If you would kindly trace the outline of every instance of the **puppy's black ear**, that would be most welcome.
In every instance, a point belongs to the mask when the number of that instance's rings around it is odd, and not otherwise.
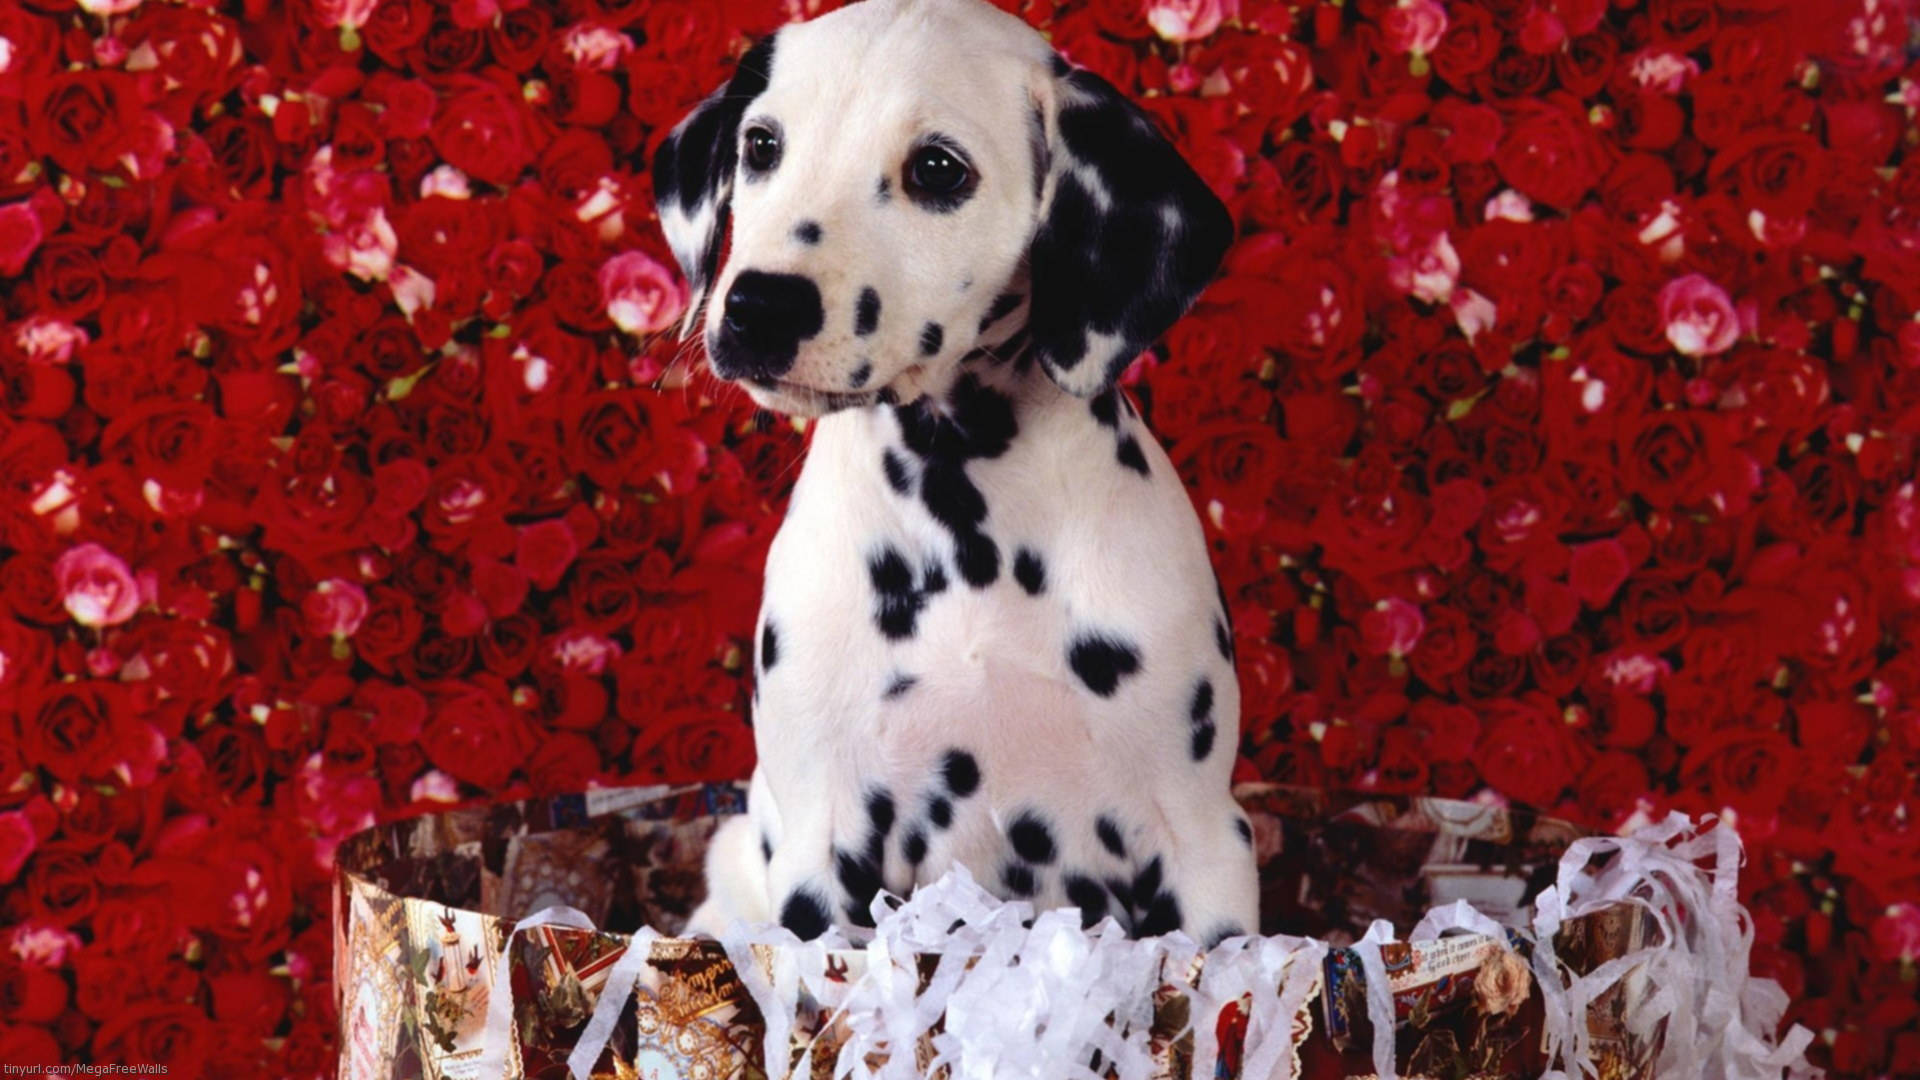
[[[1034,355],[1063,390],[1089,397],[1111,386],[1133,358],[1165,332],[1185,311],[1211,279],[1235,234],[1231,214],[1144,113],[1101,77],[1056,60],[1051,73],[1052,112],[1044,114],[1046,165],[1039,224],[1030,250],[1031,310],[1029,325]]]
[[[736,165],[739,124],[748,104],[766,89],[777,35],[771,35],[755,44],[741,59],[731,80],[705,99],[677,125],[655,152],[651,170],[657,210],[668,242],[687,279],[690,295],[683,335],[694,327],[705,291],[712,283],[728,221],[732,183]]]

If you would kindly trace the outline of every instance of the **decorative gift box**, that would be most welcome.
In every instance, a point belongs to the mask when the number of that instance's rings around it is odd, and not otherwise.
[[[1263,934],[1203,950],[1182,935],[1132,942],[1111,922],[1083,932],[1077,915],[999,903],[959,871],[886,907],[870,940],[800,942],[779,927],[739,928],[721,942],[671,938],[701,896],[703,851],[721,816],[744,809],[741,787],[607,789],[394,822],[356,835],[338,850],[335,963],[343,1080],[581,1076],[693,1080],[860,1076],[1164,1078],[1595,1075],[1604,1078],[1801,1075],[1807,1031],[1773,1038],[1786,999],[1775,984],[1746,975],[1750,929],[1733,893],[1740,847],[1727,826],[1698,831],[1678,816],[1628,839],[1586,837],[1567,823],[1508,808],[1439,799],[1346,795],[1266,784],[1239,788],[1261,867]]]

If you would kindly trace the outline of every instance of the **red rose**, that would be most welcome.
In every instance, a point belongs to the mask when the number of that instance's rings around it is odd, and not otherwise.
[[[19,811],[8,811],[0,814],[0,886],[12,882],[33,852],[38,842],[32,823],[25,814]]]
[[[1583,770],[1576,785],[1578,805],[1586,819],[1603,828],[1612,829],[1633,812],[1638,799],[1649,791],[1649,780],[1646,767],[1638,757],[1619,751],[1607,751],[1596,755]]]
[[[27,865],[21,895],[31,918],[62,927],[73,926],[90,916],[100,901],[100,884],[94,868],[99,858],[98,853],[84,852],[69,844],[58,842],[41,845]]]
[[[1487,702],[1483,708],[1489,718],[1472,760],[1480,773],[1493,788],[1535,809],[1552,807],[1582,768],[1581,755],[1551,701],[1543,697],[1524,701],[1508,700]]]
[[[138,97],[128,76],[114,71],[82,70],[65,72],[49,77],[34,96],[39,104],[31,119],[30,136],[37,150],[53,159],[62,169],[72,173],[113,170],[134,125]]]
[[[1510,112],[1508,129],[1494,158],[1501,175],[1515,189],[1536,200],[1563,210],[1571,210],[1595,185],[1605,170],[1602,154],[1576,105],[1561,99],[1551,104],[1532,101],[1516,104]]]
[[[104,1019],[91,1044],[95,1052],[118,1062],[166,1062],[170,1072],[177,1067],[183,1075],[198,1075],[216,1050],[215,1038],[202,1007],[197,1005],[154,1001],[130,1005],[124,1012]]]
[[[458,779],[484,789],[499,789],[520,766],[535,743],[524,717],[495,692],[479,686],[456,683],[443,685],[437,692],[432,715],[420,742],[432,764]]]
[[[461,76],[450,81],[430,135],[433,146],[446,161],[476,179],[500,186],[509,186],[534,159],[537,148],[520,99],[490,80]]]
[[[1605,609],[1609,604],[1614,594],[1630,575],[1632,568],[1624,545],[1617,539],[1608,539],[1573,546],[1569,574],[1570,583],[1582,602],[1592,609]]]

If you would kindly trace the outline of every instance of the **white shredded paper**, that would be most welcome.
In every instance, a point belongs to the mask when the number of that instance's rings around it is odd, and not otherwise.
[[[770,1078],[811,1076],[812,1049],[793,1059],[791,1041],[804,999],[825,1013],[806,1018],[811,1029],[837,1020],[849,1034],[831,1068],[835,1080],[916,1080],[944,1067],[952,1080],[1146,1080],[1156,1072],[1148,1040],[1157,990],[1186,998],[1193,1042],[1192,1077],[1212,1077],[1220,1053],[1214,1023],[1225,1005],[1239,1000],[1248,1016],[1242,1075],[1253,1080],[1291,1080],[1296,1074],[1292,1020],[1320,993],[1327,947],[1316,940],[1281,936],[1228,939],[1206,954],[1185,934],[1132,941],[1111,918],[1086,931],[1071,909],[1035,914],[1026,902],[1002,903],[959,867],[903,902],[883,894],[872,905],[877,927],[862,949],[866,969],[852,976],[832,958],[855,948],[836,930],[810,943],[777,926],[732,926],[721,943],[766,1022],[764,1049]],[[1597,1074],[1586,1023],[1587,1005],[1624,977],[1642,988],[1628,1026],[1644,1038],[1664,1019],[1667,1029],[1655,1075],[1713,1080],[1772,1080],[1818,1076],[1803,1057],[1813,1034],[1798,1025],[1774,1037],[1788,1000],[1776,982],[1747,974],[1753,927],[1734,890],[1742,849],[1725,822],[1702,830],[1678,813],[1627,838],[1594,837],[1574,841],[1559,863],[1557,882],[1536,899],[1531,926],[1512,928],[1533,940],[1534,979],[1544,999],[1548,1080],[1580,1080]],[[1660,939],[1576,979],[1554,956],[1553,935],[1569,920],[1621,902],[1645,907],[1658,927]],[[584,1080],[631,993],[656,934],[646,929],[611,974],[592,1022],[568,1061],[575,1077]],[[1367,976],[1375,1068],[1382,1078],[1395,1078],[1390,999],[1379,949],[1394,933],[1382,920],[1355,945]],[[1429,912],[1408,937],[1415,942],[1459,930],[1504,939],[1505,928],[1462,901]],[[502,962],[490,998],[486,1064],[503,1066],[512,1038],[510,990]],[[512,933],[551,923],[581,927],[584,915],[556,907],[521,920]],[[918,960],[937,958],[924,991]],[[1609,853],[1613,860],[1596,874],[1588,863]],[[1203,958],[1197,985],[1186,985],[1196,959]]]

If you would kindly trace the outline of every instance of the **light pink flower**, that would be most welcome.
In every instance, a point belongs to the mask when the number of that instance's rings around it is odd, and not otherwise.
[[[1635,55],[1629,67],[1629,75],[1644,89],[1670,95],[1679,94],[1688,80],[1700,74],[1698,62],[1664,48],[1649,47]]]
[[[633,50],[632,40],[618,31],[597,25],[574,25],[561,36],[561,48],[578,67],[603,71],[612,70]]]
[[[378,0],[315,0],[314,11],[321,26],[332,28],[358,28],[365,25],[378,5]]]
[[[1902,901],[1888,906],[1883,914],[1873,922],[1871,937],[1879,954],[1884,960],[1911,964],[1920,959],[1920,906],[1910,902]]]
[[[1168,42],[1182,43],[1202,39],[1214,33],[1225,18],[1238,16],[1238,0],[1149,0],[1145,18],[1155,32]]]
[[[1717,355],[1733,347],[1740,335],[1740,319],[1728,294],[1711,280],[1700,274],[1690,274],[1670,281],[1660,292],[1659,303],[1667,339],[1679,353],[1690,356]]]
[[[70,361],[76,351],[89,343],[91,339],[87,330],[65,320],[36,314],[17,326],[14,335],[15,342],[32,362],[47,364],[62,364]]]
[[[1381,24],[1388,50],[1397,54],[1428,55],[1438,46],[1448,26],[1448,16],[1445,8],[1435,0],[1402,0],[1387,12]]]
[[[8,948],[21,963],[46,968],[58,968],[67,963],[69,956],[79,951],[84,945],[77,935],[66,929],[43,922],[27,922],[14,928]],[[0,865],[0,880],[4,880],[4,865]]]
[[[1492,328],[1497,322],[1497,309],[1492,301],[1471,289],[1457,289],[1449,299],[1449,304],[1461,332],[1470,343],[1479,333]]]
[[[688,295],[685,286],[673,273],[643,252],[628,251],[610,259],[600,268],[599,281],[609,318],[626,333],[640,335],[658,332],[672,326],[687,307]]]
[[[1424,616],[1417,606],[1397,597],[1391,597],[1377,602],[1372,609],[1363,614],[1360,625],[1363,644],[1369,654],[1401,658],[1410,654],[1416,646],[1425,628]]]
[[[308,631],[312,634],[344,639],[356,633],[371,610],[365,591],[357,584],[338,578],[331,578],[318,583],[303,602],[302,609]]]
[[[141,589],[126,562],[97,543],[85,543],[72,548],[61,556],[54,568],[58,591],[63,595],[65,608],[75,621],[90,627],[101,627],[121,624],[131,619],[141,606]]]
[[[1390,280],[1395,288],[1426,303],[1441,303],[1451,298],[1461,271],[1460,259],[1447,234],[1443,232],[1432,236],[1424,247],[1406,254],[1390,257],[1388,267]]]

